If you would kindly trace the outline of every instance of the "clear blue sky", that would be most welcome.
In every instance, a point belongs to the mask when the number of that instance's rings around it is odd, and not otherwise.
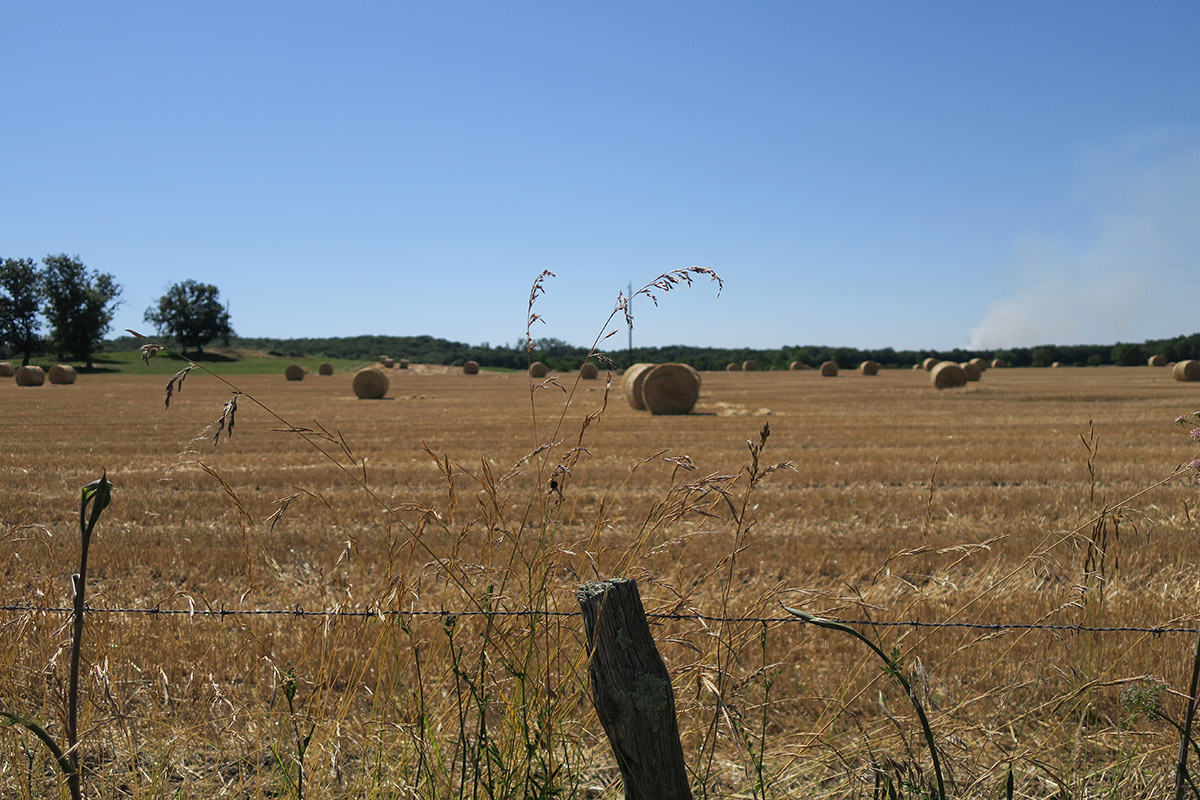
[[[218,285],[239,335],[276,337],[427,334],[472,343],[512,343],[524,334],[529,285],[542,269],[552,269],[535,334],[590,345],[621,291],[673,268],[702,264],[722,274],[725,291],[705,285],[635,305],[634,344],[751,347],[818,344],[907,349],[1137,341],[1200,331],[1200,2],[696,2],[118,2],[8,3],[0,13],[0,256],[36,258],[64,251],[115,277],[125,290],[114,328],[150,329],[141,316],[171,284],[188,278]]]

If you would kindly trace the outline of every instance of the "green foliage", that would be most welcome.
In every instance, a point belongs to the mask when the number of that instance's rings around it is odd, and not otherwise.
[[[61,254],[48,256],[43,261],[45,268],[42,274],[45,299],[45,316],[51,328],[50,337],[51,345],[58,354],[85,362],[91,369],[94,354],[98,349],[111,323],[119,301],[121,289],[111,274],[88,270],[79,257]]]
[[[1118,342],[1112,349],[1112,362],[1119,366],[1139,366],[1146,364],[1146,358],[1143,348],[1135,344]]]
[[[35,352],[41,347],[39,308],[42,296],[40,271],[32,259],[5,259],[0,264],[0,342],[11,348],[13,352],[21,354],[23,365],[27,365]]]
[[[190,347],[202,352],[204,344],[219,339],[227,343],[234,334],[228,310],[219,302],[219,289],[214,285],[188,280],[172,285],[167,293],[159,298],[157,306],[145,310],[144,320],[154,325],[160,336],[168,336],[175,339],[185,351]]]

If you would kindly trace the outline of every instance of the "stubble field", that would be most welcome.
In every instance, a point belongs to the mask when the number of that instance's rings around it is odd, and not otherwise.
[[[999,796],[1011,765],[1016,797],[1161,797],[1170,789],[1179,734],[1162,716],[1180,720],[1196,636],[1136,628],[1195,628],[1198,589],[1194,470],[1178,468],[1200,455],[1176,417],[1198,410],[1197,386],[1175,382],[1166,368],[992,370],[963,390],[935,392],[925,372],[902,370],[824,378],[813,372],[706,373],[695,414],[660,418],[629,408],[619,385],[567,376],[533,388],[527,376],[425,367],[393,371],[387,400],[357,401],[348,372],[287,383],[281,375],[236,376],[237,412],[213,442],[230,386],[194,371],[165,406],[162,376],[81,376],[75,385],[23,388],[0,381],[4,426],[0,523],[0,705],[61,729],[70,612],[70,607],[69,576],[77,568],[79,489],[106,470],[116,489],[89,556],[89,606],[86,631],[82,753],[90,797],[620,797],[617,769],[588,698],[586,655],[575,590],[579,583],[621,575],[639,582],[651,623],[674,683],[685,756],[696,797],[870,797],[888,782],[918,797],[933,778],[912,707],[869,652],[845,636],[789,618],[784,605],[850,621],[888,652],[898,648],[928,710],[952,797]],[[0,728],[0,796],[45,797],[63,792],[49,760],[25,731]]]

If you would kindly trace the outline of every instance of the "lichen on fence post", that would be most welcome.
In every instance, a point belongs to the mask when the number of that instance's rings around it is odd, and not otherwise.
[[[622,777],[627,800],[692,800],[678,729],[674,696],[670,676],[651,635],[635,580],[611,579],[579,586],[576,594],[582,610],[587,638],[593,702],[614,751]]]

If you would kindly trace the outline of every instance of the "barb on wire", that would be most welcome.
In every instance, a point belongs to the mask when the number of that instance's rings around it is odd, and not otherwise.
[[[300,607],[253,609],[171,609],[153,608],[86,607],[87,613],[107,614],[179,616],[216,618],[258,616],[372,619],[454,616],[460,618],[483,616],[497,617],[581,617],[582,611],[510,610],[467,611],[423,610],[398,611],[377,609],[349,610],[306,610]],[[925,621],[920,620],[890,621],[847,619],[830,619],[837,623],[847,625],[869,625],[886,628],[972,629],[989,631],[1034,630],[1076,633],[1103,633],[1198,634],[1197,628],[1159,625],[1137,626],[1090,626],[1086,625],[1004,622],[982,623]],[[663,613],[647,612],[646,617],[657,620],[715,622],[719,623],[804,624],[799,618],[791,616],[771,617],[749,617],[710,615],[699,613]],[[73,610],[67,607],[24,605],[2,605],[0,612],[69,613]]]

